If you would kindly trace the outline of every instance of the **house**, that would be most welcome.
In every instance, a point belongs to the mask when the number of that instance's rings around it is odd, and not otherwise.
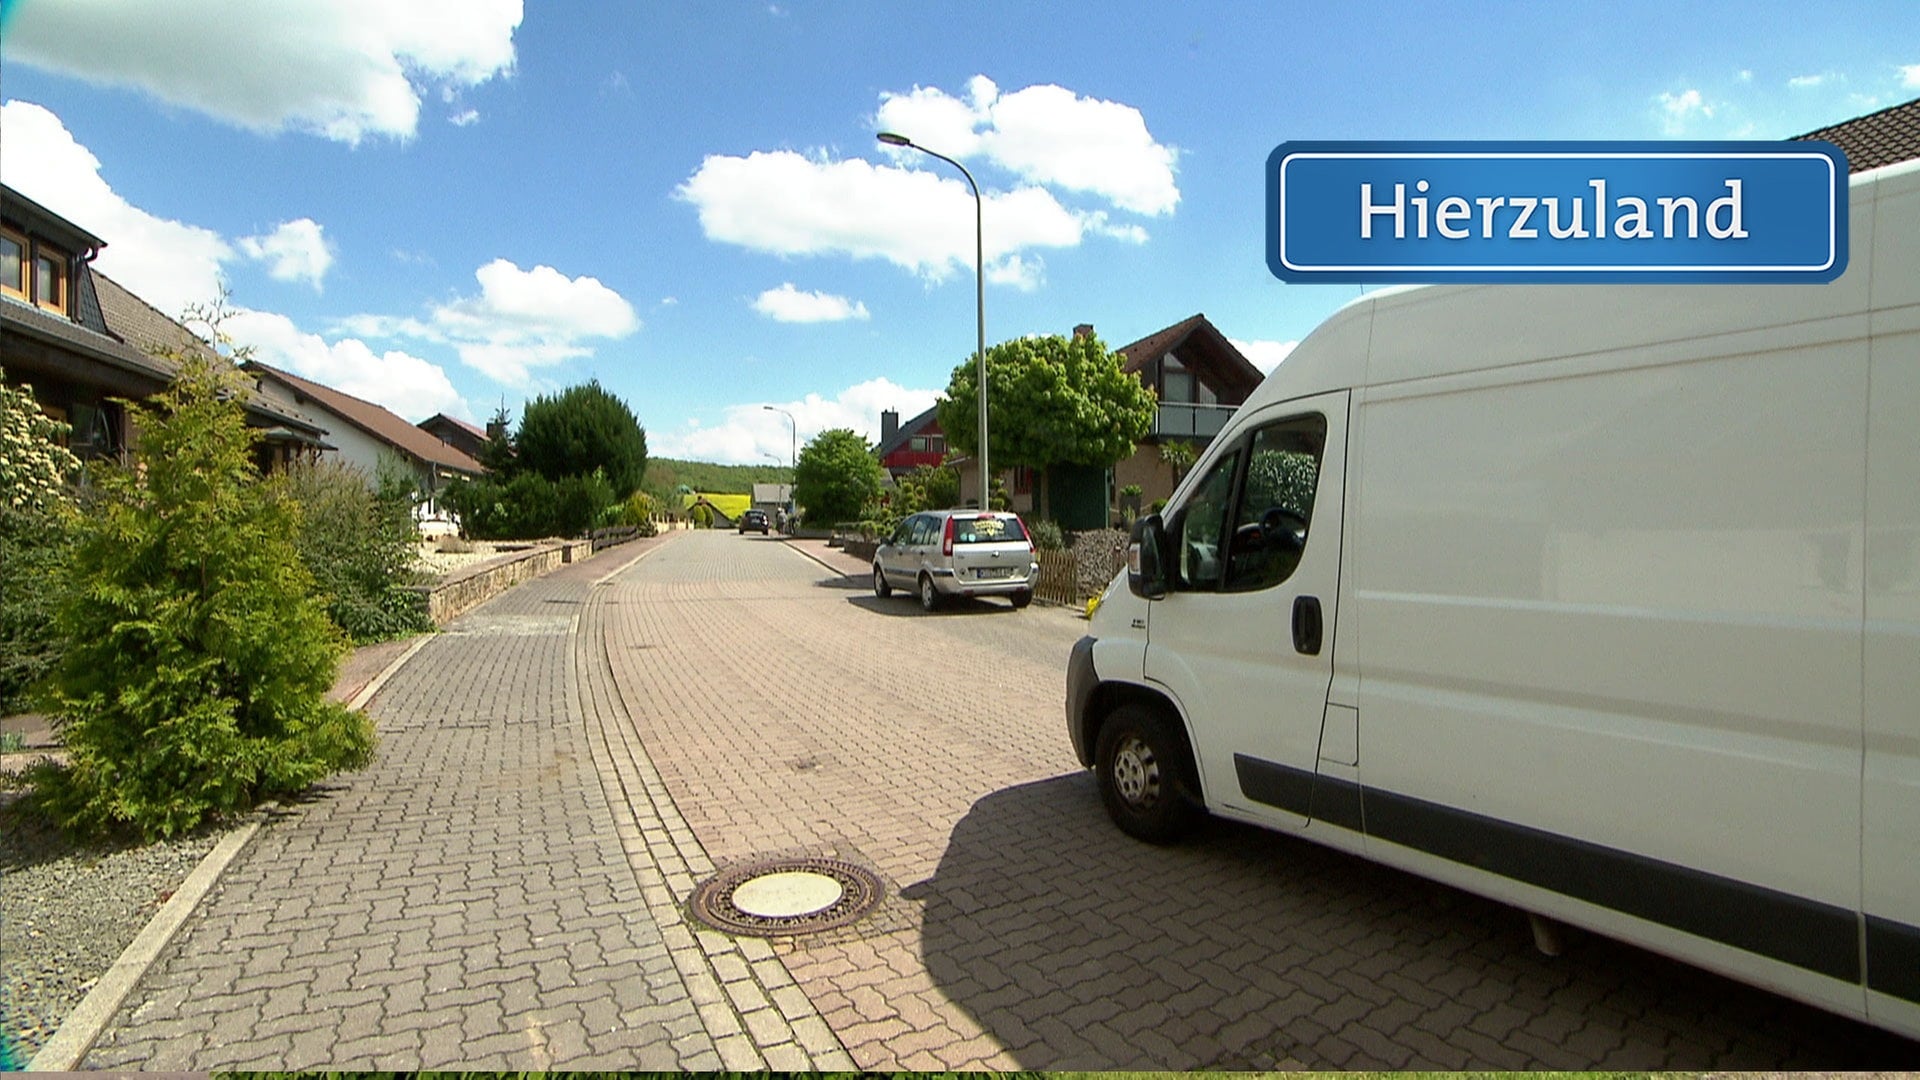
[[[1188,442],[1197,454],[1224,426],[1231,414],[1265,378],[1202,314],[1197,314],[1115,350],[1124,356],[1123,370],[1136,376],[1159,396],[1153,428],[1132,456],[1114,465],[1112,480],[1115,493],[1131,484],[1140,486],[1142,507],[1170,496],[1178,478],[1161,456],[1162,447],[1171,442]],[[1092,334],[1092,327],[1083,325],[1074,332]]]
[[[121,400],[143,400],[166,388],[179,373],[179,358],[193,354],[225,363],[206,342],[91,266],[107,242],[6,186],[0,184],[0,333],[6,341],[0,367],[7,382],[30,384],[43,412],[71,426],[67,446],[84,460],[122,457],[136,438]],[[260,432],[254,463],[265,472],[326,449],[324,428],[311,417],[250,391],[243,402],[248,424]]]
[[[476,460],[480,459],[489,440],[489,434],[477,425],[443,413],[439,413],[415,425],[442,442]]]
[[[378,476],[383,460],[401,463],[411,473],[422,499],[415,511],[424,531],[437,531],[452,525],[451,517],[440,504],[439,497],[449,482],[458,477],[477,477],[486,470],[476,459],[378,405],[257,361],[248,361],[242,367],[256,377],[263,393],[287,406],[314,415],[327,429],[329,441],[335,445],[329,456],[362,470],[369,477]]]
[[[776,484],[754,483],[751,486],[751,508],[763,510],[773,518],[777,512],[784,514],[792,507],[791,484]]]
[[[919,467],[939,465],[945,460],[947,451],[944,433],[935,414],[936,410],[931,407],[902,424],[897,410],[884,410],[881,414],[881,438],[875,449],[875,454],[893,479],[898,479]]]

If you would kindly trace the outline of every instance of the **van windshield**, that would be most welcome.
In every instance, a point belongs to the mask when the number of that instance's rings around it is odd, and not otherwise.
[[[953,518],[953,539],[956,544],[1015,542],[1026,541],[1027,535],[1020,520],[1011,516],[973,518]]]

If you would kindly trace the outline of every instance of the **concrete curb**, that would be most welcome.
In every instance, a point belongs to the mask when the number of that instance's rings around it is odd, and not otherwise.
[[[832,564],[805,549],[790,542],[786,542],[785,546],[789,549],[830,571],[841,575],[849,579],[856,579],[862,576],[838,566]]]
[[[253,839],[277,804],[269,802],[255,809],[246,823],[222,838],[153,917],[28,1064],[28,1072],[75,1072],[122,1004],[224,872]],[[360,711],[396,672],[436,636],[426,633],[363,687],[346,705],[350,711]]]

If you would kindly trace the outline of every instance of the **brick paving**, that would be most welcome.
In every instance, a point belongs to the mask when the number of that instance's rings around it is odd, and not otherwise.
[[[1605,939],[1578,935],[1558,960],[1537,955],[1520,914],[1454,890],[1263,830],[1214,822],[1193,844],[1161,849],[1128,840],[1105,820],[1090,775],[1075,767],[1061,714],[1066,653],[1085,625],[1069,611],[983,600],[928,617],[909,599],[875,600],[857,561],[815,543],[805,552],[851,578],[755,538],[697,534],[612,582],[596,600],[613,676],[659,776],[700,845],[721,865],[773,853],[834,854],[870,865],[891,883],[889,902],[862,925],[776,943],[777,954],[861,1068],[1491,1068],[1746,1069],[1920,1067],[1919,1046]]]
[[[797,1030],[747,1029],[722,990],[768,994],[793,985],[764,943],[699,942],[665,897],[650,897],[660,873],[627,839],[645,829],[675,832],[698,854],[682,823],[636,817],[632,802],[608,797],[636,768],[637,747],[613,748],[604,679],[593,685],[576,617],[597,576],[635,552],[618,550],[518,588],[455,623],[398,672],[368,708],[382,736],[377,762],[363,773],[342,777],[282,811],[240,858],[124,1006],[85,1062],[90,1068],[164,1070],[296,1068],[674,1069],[846,1067],[846,1057],[811,1008],[788,1003]],[[763,963],[725,985],[712,973],[712,960],[741,954]]]

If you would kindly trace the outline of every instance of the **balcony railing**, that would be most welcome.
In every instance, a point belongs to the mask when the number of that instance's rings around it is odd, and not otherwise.
[[[1235,405],[1163,404],[1158,407],[1152,434],[1159,437],[1210,438],[1219,433],[1235,410]]]

